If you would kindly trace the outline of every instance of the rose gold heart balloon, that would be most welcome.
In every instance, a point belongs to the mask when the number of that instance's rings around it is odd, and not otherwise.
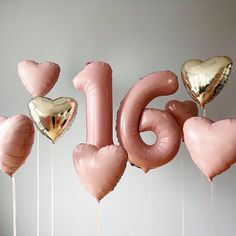
[[[21,80],[23,84],[29,93],[33,96],[44,96],[48,93],[49,93],[57,81],[59,76],[60,70],[60,69],[59,65],[51,62],[39,63],[29,60],[25,60],[27,61],[21,61],[18,65],[18,73]]]
[[[194,117],[187,120],[184,125],[184,135],[185,143],[189,151],[192,158],[195,163],[206,177],[211,181],[215,176],[220,174],[227,170],[232,164],[236,162],[236,119],[232,119],[222,120],[214,123],[214,122],[208,119],[200,117]]]
[[[54,144],[56,140],[68,130],[72,123],[76,115],[77,109],[77,102],[73,98],[65,97],[61,97],[54,100],[44,97],[37,97],[30,100],[28,106],[30,115],[36,126],[44,136],[45,134]]]
[[[196,103],[192,101],[189,101],[189,100],[181,102],[176,100],[171,100],[166,104],[165,109],[166,111],[170,112],[177,122],[180,128],[182,135],[182,139],[183,137],[183,126],[186,120],[190,118],[198,115],[198,109]]]
[[[106,146],[100,149],[93,145],[85,144],[79,144],[75,149],[73,155],[74,165],[77,173],[82,183],[91,194],[99,201],[106,195],[113,190],[119,181],[123,174],[125,170],[127,161],[127,153],[122,147],[114,145]]]
[[[232,62],[231,58],[224,56],[219,56],[217,57],[213,57],[205,61],[197,60],[190,60],[184,63],[181,71],[182,79],[183,83],[186,88],[188,92],[195,101],[199,103],[202,108],[209,102],[217,96],[223,88],[227,82],[229,78],[232,66]]]
[[[31,119],[26,116],[22,115],[17,115],[9,118],[4,117],[0,117],[0,169],[7,174],[11,176],[23,165],[28,155],[30,154],[32,146],[34,142],[34,127]]]

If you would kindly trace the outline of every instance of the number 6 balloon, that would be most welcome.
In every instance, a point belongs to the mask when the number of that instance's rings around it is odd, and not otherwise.
[[[130,90],[122,102],[117,115],[117,134],[119,142],[127,151],[129,160],[132,164],[143,169],[145,173],[154,168],[158,167],[167,163],[174,158],[178,151],[180,145],[181,135],[180,130],[176,121],[169,112],[155,109],[145,109],[149,102],[158,96],[169,95],[177,91],[178,87],[178,83],[176,75],[169,71],[164,71],[160,72],[155,72],[148,75],[137,82]],[[154,131],[157,137],[158,137],[156,143],[152,145],[145,144],[141,138],[139,132],[148,131]]]
[[[86,94],[87,104],[87,144],[81,144],[76,147],[73,154],[74,165],[78,175],[80,178],[82,183],[93,196],[99,201],[107,194],[114,189],[114,188],[119,181],[125,170],[127,161],[127,153],[122,147],[113,145],[112,132],[112,72],[111,68],[108,64],[101,62],[95,62],[91,63],[88,63],[84,70],[79,73],[73,80],[74,87],[78,90],[82,90]]]

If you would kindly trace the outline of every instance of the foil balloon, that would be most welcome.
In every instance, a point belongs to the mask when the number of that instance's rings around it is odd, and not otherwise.
[[[192,101],[189,101],[189,100],[181,102],[177,100],[171,100],[166,104],[165,109],[166,111],[170,112],[173,117],[174,117],[178,124],[182,134],[182,140],[183,138],[183,126],[186,120],[192,117],[198,116],[198,109],[196,103]]]
[[[33,123],[29,117],[22,115],[17,115],[8,118],[6,117],[0,117],[0,169],[4,172],[10,176],[12,176],[24,163],[31,151],[32,146],[34,142],[34,128]]]
[[[86,135],[87,139],[85,143],[94,145],[100,148],[109,145],[113,144],[112,130],[113,126],[112,121],[112,72],[111,68],[108,64],[101,62],[95,62],[91,63],[87,63],[86,67],[74,78],[73,83],[74,87],[79,91],[83,91],[86,96],[86,105],[87,103],[86,112],[86,122],[87,126],[86,129],[87,133]]]
[[[51,62],[39,63],[29,60],[25,60],[27,61],[21,61],[18,65],[18,73],[21,80],[24,86],[29,93],[33,96],[44,96],[48,93],[49,93],[57,81],[60,73],[60,69],[59,65]]]
[[[79,144],[75,149],[73,155],[74,165],[77,173],[81,181],[90,193],[99,201],[108,193],[113,190],[119,181],[123,174],[125,170],[127,159],[127,153],[122,147],[114,145],[109,145],[99,149],[95,145]]]
[[[77,111],[77,102],[73,98],[67,97],[61,97],[54,100],[44,97],[35,97],[29,101],[28,105],[29,113],[33,121],[42,134],[48,137],[53,143],[68,130],[72,123],[76,115]]]
[[[134,165],[141,168],[146,172],[154,168],[158,167],[167,163],[174,158],[178,151],[181,139],[181,134],[178,125],[173,117],[168,112],[159,110],[145,110],[145,108],[151,100],[159,96],[169,95],[174,93],[178,88],[178,83],[176,75],[169,71],[164,71],[160,72],[155,72],[146,76],[137,82],[130,90],[121,103],[117,116],[117,123],[116,127],[118,139],[122,147],[124,147],[128,154],[129,161]],[[139,131],[147,131],[149,130],[154,132],[158,138],[154,145],[148,145],[144,143],[140,135]]]
[[[224,87],[227,82],[229,78],[232,67],[232,62],[231,58],[224,56],[216,56],[218,57],[213,57],[205,61],[197,60],[190,60],[184,63],[181,70],[182,79],[183,83],[186,88],[188,92],[195,101],[199,103],[202,108],[219,94]]]
[[[185,143],[194,162],[205,176],[211,181],[212,181],[215,176],[220,174],[227,170],[232,164],[236,162],[236,119],[228,119],[219,121],[214,123],[214,122],[206,118],[198,117],[194,117],[187,120],[184,125],[184,135]]]
[[[93,196],[99,201],[113,189],[119,181],[125,170],[127,161],[127,153],[122,147],[113,145],[112,132],[112,73],[111,67],[106,63],[102,62],[94,62],[90,63],[87,63],[86,67],[77,75],[75,77],[73,81],[74,86],[77,90],[82,91],[86,94],[87,112],[87,144],[81,144],[76,147],[73,154],[74,166],[81,182],[90,193]]]
[[[149,145],[145,144],[147,148],[140,153],[142,154],[147,152],[145,158],[141,159],[138,159],[134,156],[130,156],[131,163],[142,168],[146,172],[151,169],[158,167],[167,163],[172,160],[178,151],[180,144],[180,133],[179,128],[176,122],[168,112],[157,109],[146,108],[142,113],[140,120],[139,127],[139,132],[151,131],[155,133],[157,137],[156,141],[153,145]],[[138,153],[135,154],[138,156]]]

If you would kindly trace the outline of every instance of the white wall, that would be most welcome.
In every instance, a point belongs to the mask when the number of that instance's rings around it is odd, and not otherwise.
[[[85,62],[93,60],[104,60],[112,65],[113,75],[114,119],[120,102],[130,87],[142,76],[152,71],[169,69],[180,76],[180,66],[185,60],[193,58],[207,58],[214,55],[229,55],[236,62],[236,1],[232,0],[164,0],[110,0],[32,1],[0,0],[0,70],[1,74],[0,103],[0,115],[9,115],[21,113],[27,114],[27,104],[30,96],[21,84],[17,74],[17,64],[20,60],[29,59],[40,61],[54,61],[60,64],[62,70],[60,79],[48,97],[71,96],[78,100],[80,110],[72,127],[58,142],[53,148],[53,155],[55,159],[55,236],[96,235],[96,202],[84,189],[75,173],[72,162],[72,152],[75,145],[85,141],[85,97],[73,88],[72,79],[84,66]],[[209,210],[210,185],[202,176],[191,160],[183,144],[176,158],[170,163],[151,172],[151,199],[148,198],[148,177],[138,169],[129,165],[117,188],[101,202],[101,236],[144,236],[181,236],[181,174],[180,170],[181,158],[184,158],[184,172],[185,236],[210,235],[207,228],[211,227],[213,236],[235,235],[236,200],[236,167],[232,167],[229,171],[216,178],[214,184],[214,192],[213,211]],[[16,174],[17,188],[17,236],[36,236],[36,144],[28,161]],[[40,135],[41,196],[40,231],[42,236],[50,236],[50,161],[51,145],[49,140]],[[214,120],[236,116],[235,95],[235,67],[231,79],[220,95],[207,106],[207,115]],[[0,236],[12,236],[11,179],[1,172],[0,177]],[[153,107],[161,107],[171,98],[182,100],[190,99],[180,80],[180,88],[176,94],[167,98],[159,98],[152,103]]]

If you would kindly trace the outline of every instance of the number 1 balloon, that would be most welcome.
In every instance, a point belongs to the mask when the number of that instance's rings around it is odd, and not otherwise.
[[[112,128],[113,127],[112,120],[112,72],[111,68],[108,64],[101,62],[94,62],[92,63],[88,63],[86,67],[74,78],[73,83],[75,88],[84,92],[86,96],[87,104],[87,112],[86,116],[87,122],[87,144],[91,144],[96,146],[99,148],[109,145],[113,145]]]
[[[169,112],[156,109],[144,109],[150,101],[159,96],[170,95],[177,91],[178,87],[178,83],[176,75],[169,71],[153,72],[140,80],[131,88],[126,96],[121,103],[117,116],[117,127],[116,125],[118,139],[120,143],[126,150],[128,154],[129,161],[134,165],[141,168],[146,172],[147,172],[151,169],[158,167],[167,163],[173,159],[177,153],[180,145],[181,135],[179,127],[175,120]],[[158,138],[154,145],[147,145],[142,139],[139,132],[148,131],[154,131]]]
[[[197,102],[199,103],[202,108],[205,108],[205,105],[217,96],[221,91],[223,89],[229,78],[232,66],[232,62],[231,58],[224,56],[216,56],[218,57],[213,57],[205,61],[197,60],[190,60],[184,63],[181,70],[182,79],[183,83],[191,97]]]
[[[34,140],[34,127],[31,119],[26,116],[22,115],[18,115],[7,118],[8,117],[0,117],[0,169],[11,177],[23,164],[30,153]]]
[[[78,90],[82,90],[86,95],[87,105],[87,144],[79,144],[74,150],[73,155],[74,165],[77,173],[82,183],[90,193],[93,196],[99,201],[111,191],[112,191],[119,181],[125,170],[127,161],[127,153],[121,146],[113,145],[112,132],[112,72],[111,68],[108,64],[101,62],[93,62],[88,64],[73,80],[74,87]]]

